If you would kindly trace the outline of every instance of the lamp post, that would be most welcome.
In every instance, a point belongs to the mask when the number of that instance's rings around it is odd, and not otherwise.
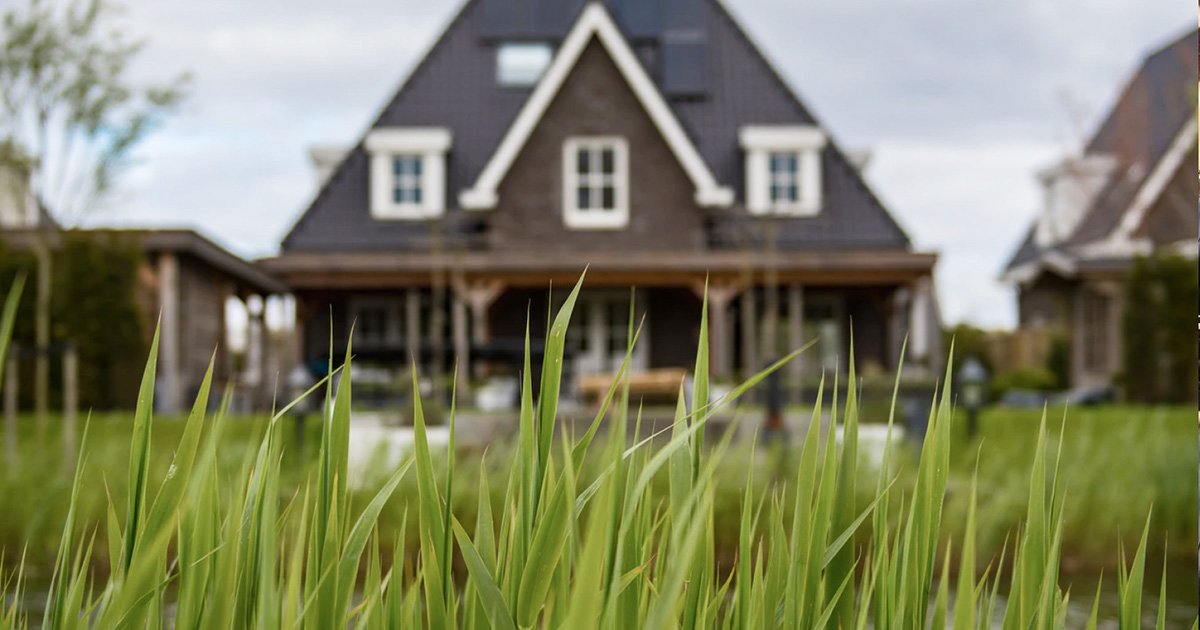
[[[962,399],[968,415],[968,436],[974,438],[977,432],[977,421],[978,413],[986,401],[988,371],[976,357],[970,355],[958,372],[958,378],[962,391]]]

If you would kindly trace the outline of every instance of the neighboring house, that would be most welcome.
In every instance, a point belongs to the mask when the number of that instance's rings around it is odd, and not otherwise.
[[[567,338],[566,387],[582,374],[614,372],[625,350],[632,287],[637,320],[646,322],[633,360],[635,370],[692,366],[707,278],[712,370],[720,380],[751,373],[813,338],[818,343],[790,372],[789,384],[817,377],[822,369],[845,368],[851,337],[859,364],[894,370],[907,334],[909,359],[928,368],[938,363],[938,317],[931,283],[935,254],[914,251],[906,234],[867,186],[853,157],[840,148],[721,4],[713,0],[592,1],[548,0],[468,0],[364,135],[349,148],[313,150],[320,191],[284,239],[280,256],[263,262],[295,294],[306,362],[316,371],[326,363],[331,339],[334,353],[343,353],[352,322],[357,364],[395,371],[415,356],[429,370],[448,372],[456,356],[463,361],[460,376],[516,371],[528,320],[535,340],[543,333],[551,284],[557,305],[587,265],[587,278]]]
[[[274,380],[268,377],[268,344],[262,307],[267,297],[284,293],[284,286],[253,264],[225,250],[195,231],[180,229],[95,229],[79,231],[93,238],[137,242],[143,253],[136,297],[148,335],[153,334],[156,321],[160,327],[158,371],[156,377],[156,408],[170,414],[189,409],[215,351],[213,400],[218,402],[227,385],[235,386],[236,402],[242,411],[269,408]],[[230,324],[226,306],[230,299],[241,299],[248,307],[246,360],[238,369],[226,341]],[[27,250],[38,236],[33,230],[0,229],[0,238],[7,246]],[[45,236],[53,249],[63,231],[56,230]]]
[[[1068,158],[1039,174],[1045,190],[1044,207],[1003,273],[1003,279],[1017,285],[1020,329],[1050,328],[1067,337],[1072,348],[1071,375],[1072,386],[1107,386],[1122,367],[1122,324],[1126,276],[1135,258],[1167,250],[1195,258],[1197,242],[1197,33],[1193,31],[1147,57],[1079,156]]]

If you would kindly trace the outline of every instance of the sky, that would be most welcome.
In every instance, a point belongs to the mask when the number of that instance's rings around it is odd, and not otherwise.
[[[936,280],[943,320],[997,328],[1015,325],[1015,293],[997,279],[1041,203],[1035,172],[1077,149],[1101,118],[1144,55],[1196,25],[1194,9],[1179,0],[837,0],[726,0],[726,5],[841,146],[873,151],[866,179],[920,249],[939,252]],[[190,98],[138,151],[118,190],[85,220],[89,223],[195,227],[242,256],[270,256],[316,190],[306,150],[314,144],[353,144],[455,12],[459,3],[400,0],[206,0],[125,0],[121,28],[150,40],[132,70],[136,81],[163,81],[187,70],[192,76]]]

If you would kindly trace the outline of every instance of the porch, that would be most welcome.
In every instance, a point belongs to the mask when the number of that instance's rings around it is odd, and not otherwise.
[[[296,290],[304,363],[315,376],[328,369],[332,322],[334,364],[340,361],[353,328],[357,400],[366,405],[392,406],[407,401],[409,370],[414,361],[430,392],[447,397],[451,374],[458,374],[457,391],[476,393],[488,388],[515,403],[517,377],[523,362],[527,322],[535,380],[538,374],[546,325],[578,276],[549,273],[518,275],[501,271],[466,273],[462,270],[420,275],[382,289],[380,285]],[[715,383],[730,385],[811,341],[813,346],[789,366],[781,379],[786,402],[809,400],[822,373],[846,369],[852,335],[859,373],[891,373],[899,365],[901,346],[908,333],[907,369],[936,370],[938,335],[931,281],[924,275],[900,278],[883,271],[854,274],[800,272],[795,270],[708,274],[710,368]],[[631,314],[641,333],[630,361],[634,375],[666,370],[692,371],[706,278],[701,272],[619,272],[590,268],[568,331],[563,372],[564,397],[573,402],[582,400],[581,378],[616,372],[627,350]],[[459,402],[474,403],[475,397],[459,395]]]

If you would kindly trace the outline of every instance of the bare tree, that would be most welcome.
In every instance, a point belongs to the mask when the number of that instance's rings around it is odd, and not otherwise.
[[[118,24],[119,7],[103,0],[64,0],[60,2],[32,0],[5,13],[0,27],[0,147],[0,169],[27,175],[38,218],[34,250],[37,259],[35,405],[39,426],[43,426],[48,404],[51,273],[50,236],[58,222],[71,226],[96,207],[128,162],[131,151],[184,96],[188,77],[182,74],[159,85],[140,86],[129,75],[129,66],[144,48],[144,40],[127,38]]]

